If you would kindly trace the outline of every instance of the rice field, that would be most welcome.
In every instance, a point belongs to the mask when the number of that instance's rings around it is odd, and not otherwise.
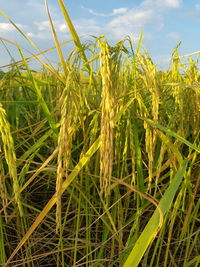
[[[63,46],[59,42],[46,0],[46,6],[55,46],[59,59],[58,67],[53,66],[49,61],[42,59],[42,55],[48,56],[49,49],[42,51],[4,14],[3,14],[36,50],[35,54],[26,59],[23,49],[10,40],[2,40],[4,44],[11,43],[18,48],[21,60],[9,65],[8,71],[0,73],[0,246],[0,266],[40,267],[44,266],[129,267],[180,267],[198,267],[200,263],[200,219],[199,215],[200,201],[200,83],[199,58],[197,52],[195,60],[191,55],[179,56],[178,47],[174,48],[168,69],[162,71],[153,63],[150,56],[142,44],[142,34],[139,42],[135,43],[128,37],[111,46],[104,35],[94,38],[92,42],[82,43],[74,27],[63,1],[58,0],[62,12],[75,45],[66,58],[63,54]],[[34,59],[41,64],[41,71],[31,69],[30,64]]]

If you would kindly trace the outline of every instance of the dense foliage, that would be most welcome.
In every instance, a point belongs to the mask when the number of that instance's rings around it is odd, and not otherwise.
[[[110,47],[103,37],[98,38],[92,43],[82,46],[74,29],[70,27],[76,45],[67,58],[63,58],[61,48],[58,44],[55,31],[54,36],[60,60],[59,70],[35,56],[43,66],[40,72],[29,69],[29,62],[24,57],[21,49],[22,62],[11,65],[8,72],[2,73],[0,83],[0,130],[1,134],[0,189],[0,263],[4,266],[121,266],[164,266],[198,266],[200,261],[199,252],[199,226],[200,146],[199,128],[200,124],[200,75],[198,67],[198,60],[189,59],[186,63],[182,63],[175,48],[168,70],[161,71],[154,65],[147,52],[141,48],[141,40],[136,47],[128,38]]]

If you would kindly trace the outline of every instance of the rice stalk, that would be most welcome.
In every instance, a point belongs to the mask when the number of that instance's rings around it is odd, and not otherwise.
[[[141,61],[140,62],[142,66],[144,71],[143,78],[146,87],[148,87],[148,91],[151,93],[152,117],[155,122],[157,122],[158,121],[159,109],[160,100],[157,82],[156,79],[156,70],[155,66],[148,56],[148,55],[145,57],[141,57]],[[145,141],[146,151],[148,155],[148,169],[149,177],[148,190],[151,194],[151,187],[153,171],[153,167],[155,150],[157,140],[157,136],[156,132],[152,130],[146,122],[144,122],[144,127],[146,131],[145,134]]]
[[[114,96],[111,77],[111,60],[110,56],[109,47],[106,41],[99,41],[99,45],[101,50],[100,53],[100,67],[102,83],[102,90],[101,113],[101,133],[100,156],[100,184],[101,194],[104,194],[106,198],[110,195],[109,188],[111,181],[112,170],[113,154],[113,147],[114,125]]]
[[[70,76],[68,76],[68,79],[66,85],[60,98],[61,115],[60,124],[60,129],[58,137],[58,162],[56,182],[56,229],[57,233],[58,231],[61,227],[61,201],[62,189],[63,179],[67,179],[68,175],[68,169],[71,157],[72,141],[72,137],[74,130],[73,128],[73,132],[71,128],[72,121],[76,118],[72,118],[73,114],[72,100],[71,98],[69,99],[70,94],[69,90],[70,86]]]
[[[6,116],[6,112],[4,108],[3,109],[2,104],[0,104],[0,129],[1,137],[3,142],[3,146],[6,162],[8,166],[9,174],[13,181],[13,191],[15,198],[16,203],[18,207],[21,218],[23,215],[23,211],[21,199],[19,191],[20,189],[17,174],[16,160],[16,156],[14,147],[14,143],[11,132],[9,123]]]

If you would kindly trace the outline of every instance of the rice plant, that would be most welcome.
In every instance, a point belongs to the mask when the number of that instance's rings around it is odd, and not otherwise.
[[[200,260],[199,224],[200,150],[200,75],[198,67],[199,59],[195,60],[186,54],[187,65],[178,54],[178,46],[173,51],[169,68],[165,71],[159,70],[142,45],[142,35],[137,45],[128,37],[111,46],[104,35],[94,38],[93,42],[82,43],[74,27],[63,1],[57,0],[73,40],[65,42],[74,42],[74,47],[66,59],[64,58],[47,3],[46,7],[55,47],[42,51],[24,34],[6,14],[1,13],[22,35],[36,50],[35,54],[26,58],[22,47],[2,38],[4,45],[8,42],[18,48],[21,60],[9,65],[9,70],[0,73],[0,146],[1,150],[0,175],[0,265],[5,266],[87,266],[123,266],[127,267],[142,266],[184,267],[199,266]],[[48,51],[53,49],[58,52],[59,61],[57,69],[47,60],[41,60],[41,55],[48,57]],[[41,64],[41,71],[36,71],[30,68],[29,60],[35,60]]]

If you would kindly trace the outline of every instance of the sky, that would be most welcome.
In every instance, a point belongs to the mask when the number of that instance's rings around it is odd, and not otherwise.
[[[98,36],[104,34],[109,42],[112,44],[123,39],[128,35],[132,38],[133,44],[137,42],[142,31],[144,32],[143,41],[143,46],[147,49],[155,64],[162,68],[168,65],[169,60],[173,50],[178,43],[182,41],[179,51],[180,56],[200,50],[200,36],[199,32],[200,26],[200,0],[72,0],[64,0],[71,19],[79,35],[84,44],[88,40],[94,39],[90,36]],[[0,9],[42,50],[52,47],[54,44],[44,3],[44,0],[0,0]],[[18,44],[34,53],[34,49],[30,45],[8,21],[5,17],[0,14],[0,37]],[[48,0],[49,9],[57,31],[60,42],[71,40],[69,32],[65,23],[58,4],[57,0]],[[0,42],[0,67],[10,63],[11,59],[9,52],[15,60],[19,60],[20,56],[18,50],[12,45]],[[57,59],[54,51],[47,55],[56,65]],[[63,49],[65,57],[69,53],[71,43]],[[25,56],[29,55],[26,51]]]

